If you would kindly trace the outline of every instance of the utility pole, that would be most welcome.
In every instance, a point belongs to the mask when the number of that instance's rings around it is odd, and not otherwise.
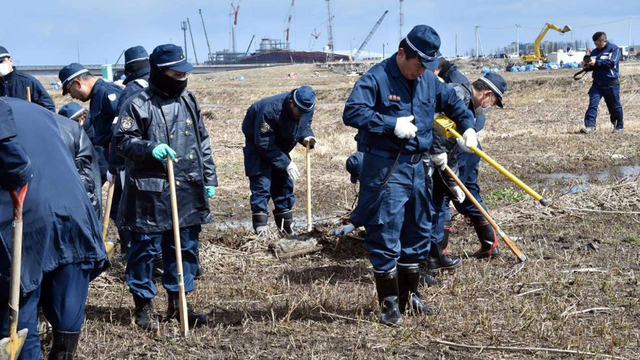
[[[187,43],[187,38],[186,34],[188,27],[187,23],[186,21],[182,21],[181,24],[181,29],[183,30],[184,38],[184,54],[186,59],[188,60]]]
[[[515,54],[519,56],[519,41],[520,27],[522,27],[518,24],[516,24],[517,33],[516,44],[516,49]]]
[[[76,41],[77,45],[77,62],[80,63],[80,55],[79,44],[79,40]]]
[[[403,4],[404,0],[399,0],[399,41],[402,41],[403,37],[404,39],[403,31],[404,19]]]
[[[328,44],[327,44],[329,52],[328,56],[328,60],[332,61],[334,57],[334,45],[333,41],[332,22],[332,18],[330,4],[330,0],[326,0],[328,13]]]
[[[455,33],[455,57],[459,56],[458,55],[458,40],[457,33]]]
[[[479,33],[479,26],[475,26],[475,57],[478,58],[478,51]]]
[[[632,19],[630,18],[629,17],[629,22],[628,39],[628,48],[631,47],[632,43],[631,45],[631,23]]]
[[[204,32],[208,48],[208,59],[210,63],[213,63],[213,58],[208,37],[206,30],[205,23],[203,18],[201,9],[199,9],[199,14],[201,18]]]
[[[193,38],[191,29],[190,22],[189,18],[187,16],[187,22],[188,26],[192,44],[192,50],[195,58],[195,62],[197,66],[198,65],[198,61],[196,52],[195,47],[194,39]]]

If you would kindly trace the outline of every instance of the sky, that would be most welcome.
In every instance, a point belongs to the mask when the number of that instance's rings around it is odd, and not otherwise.
[[[122,51],[130,46],[143,45],[149,53],[158,45],[171,42],[183,46],[184,42],[180,22],[189,18],[195,43],[196,54],[200,62],[205,60],[208,50],[198,10],[202,9],[212,52],[230,48],[231,0],[84,0],[47,0],[7,1],[2,6],[2,21],[0,25],[0,44],[8,49],[17,65],[65,65],[79,60],[83,64],[115,63]],[[640,44],[640,7],[637,0],[583,1],[561,0],[450,0],[446,1],[404,0],[404,36],[414,25],[427,24],[436,29],[442,40],[441,52],[446,56],[454,56],[457,36],[458,54],[464,54],[475,47],[475,27],[479,26],[480,38],[485,55],[516,40],[516,24],[520,25],[520,43],[532,42],[547,21],[562,27],[569,24],[574,30],[564,35],[550,31],[544,40],[559,41],[589,40],[595,31],[606,31],[611,42],[627,46],[631,23],[631,41]],[[390,11],[364,51],[382,53],[384,44],[386,56],[395,50],[400,39],[399,0],[332,0],[334,46],[337,51],[358,48],[385,10]],[[237,51],[246,51],[252,36],[256,36],[250,51],[255,51],[261,37],[283,39],[291,0],[241,0],[237,30]],[[319,51],[327,42],[327,0],[294,0],[291,34],[291,48],[303,51],[309,50],[313,30],[320,34],[313,50]],[[191,41],[187,33],[188,58],[194,63]]]

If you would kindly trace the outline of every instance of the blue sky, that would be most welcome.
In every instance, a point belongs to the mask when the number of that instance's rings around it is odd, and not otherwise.
[[[19,65],[48,64],[66,64],[77,60],[76,40],[80,48],[80,62],[87,64],[114,63],[124,48],[136,45],[144,45],[150,53],[157,44],[172,42],[182,46],[184,38],[179,23],[189,16],[199,61],[203,61],[208,53],[198,9],[202,9],[213,52],[230,47],[230,0],[114,0],[106,1],[50,0],[6,1],[2,6],[3,20],[0,24],[0,44],[8,48]],[[417,24],[429,24],[438,31],[442,39],[442,53],[453,56],[457,33],[459,54],[475,46],[474,27],[479,24],[481,40],[485,53],[514,41],[516,37],[515,23],[521,25],[520,42],[532,42],[546,21],[560,26],[571,25],[575,31],[562,35],[550,32],[546,40],[588,40],[595,31],[604,30],[617,45],[626,45],[629,37],[629,21],[625,19],[631,18],[631,39],[640,44],[640,7],[637,0],[596,1],[546,0],[523,0],[509,1],[487,0],[455,0],[443,1],[405,0],[404,5],[405,19],[404,34]],[[332,0],[331,5],[333,15],[334,41],[336,50],[348,50],[352,46],[356,49],[385,10],[390,12],[365,50],[382,53],[382,45],[387,44],[386,53],[396,47],[399,39],[398,0]],[[245,51],[253,34],[257,35],[252,50],[262,37],[284,38],[285,18],[292,0],[242,0],[240,7],[237,41],[239,50]],[[292,49],[308,50],[314,27],[320,34],[315,50],[327,43],[327,30],[326,26],[327,12],[325,0],[295,0],[291,35]],[[189,50],[192,42],[188,39]],[[188,57],[193,60],[191,51]]]

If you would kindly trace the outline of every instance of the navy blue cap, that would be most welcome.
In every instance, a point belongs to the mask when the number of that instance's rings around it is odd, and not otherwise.
[[[182,47],[172,44],[164,44],[156,47],[153,51],[150,57],[150,61],[154,63],[159,68],[163,70],[168,69],[172,69],[172,70],[185,73],[193,71],[193,66],[188,62],[184,55]]]
[[[485,83],[492,91],[496,96],[498,100],[497,104],[500,108],[504,108],[502,102],[504,93],[507,91],[507,83],[503,77],[498,74],[494,73],[488,73],[483,77],[479,79],[479,80]]]
[[[141,46],[136,46],[129,48],[125,51],[124,56],[125,66],[132,64],[149,60],[149,56],[146,50]]]
[[[1,46],[0,47],[0,60],[4,59],[5,57],[9,57],[11,56],[7,49],[5,47]]]
[[[351,181],[353,184],[357,183],[362,170],[363,154],[362,152],[355,152],[347,159],[346,164],[346,170],[350,173],[351,177]]]
[[[84,66],[78,63],[71,63],[60,70],[58,77],[62,83],[62,94],[66,96],[67,92],[66,85],[72,80],[81,75],[90,72]]]
[[[70,102],[62,106],[58,112],[59,115],[64,116],[71,119],[74,119],[81,115],[86,109],[79,104],[75,102]]]
[[[302,113],[309,113],[313,112],[315,105],[316,95],[313,89],[309,86],[301,86],[293,91],[293,99],[296,106],[300,111]]]
[[[438,57],[441,41],[437,32],[429,26],[425,25],[417,25],[408,34],[405,39],[409,47],[416,52],[422,63],[428,70],[432,71],[436,69],[439,61]]]

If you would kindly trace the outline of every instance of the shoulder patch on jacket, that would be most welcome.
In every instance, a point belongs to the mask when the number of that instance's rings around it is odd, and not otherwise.
[[[268,123],[267,122],[263,122],[260,127],[260,130],[262,134],[266,133],[271,130],[271,129]]]
[[[133,120],[130,116],[126,116],[126,117],[122,119],[121,126],[122,129],[125,130],[129,130],[133,125]]]
[[[111,93],[113,94],[110,94],[107,96],[109,100],[113,102],[114,101],[117,99],[117,95],[115,93]]]

